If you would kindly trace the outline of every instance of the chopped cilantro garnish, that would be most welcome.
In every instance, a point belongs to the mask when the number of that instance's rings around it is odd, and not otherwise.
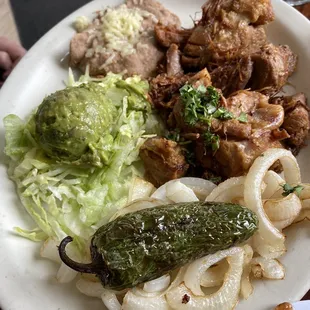
[[[176,141],[174,142],[179,142],[180,140],[180,130],[178,129],[174,130],[176,131],[172,131],[168,132],[168,133],[165,137],[166,139]]]
[[[220,98],[220,95],[214,87],[210,86],[206,87],[201,85],[196,90],[192,85],[186,84],[180,90],[181,98],[185,108],[184,113],[185,121],[191,125],[195,125],[197,121],[202,121],[206,122],[210,124],[213,114],[217,111],[218,107],[218,103]]]
[[[246,123],[248,122],[247,115],[246,113],[242,112],[237,119],[239,122]]]
[[[234,117],[234,116],[231,112],[226,109],[222,107],[220,107],[214,112],[213,117],[215,118],[223,120],[233,119]]]
[[[234,114],[223,107],[218,107],[220,96],[219,92],[212,86],[204,87],[206,86],[201,85],[197,88],[195,88],[191,85],[187,84],[180,89],[181,98],[185,108],[184,111],[185,122],[191,125],[195,125],[199,121],[206,122],[210,127],[212,118],[224,120],[234,119],[235,118]],[[239,122],[246,123],[248,122],[247,115],[246,113],[242,112],[237,119]]]
[[[208,129],[203,136],[206,147],[210,147],[214,152],[219,148],[220,138],[217,134],[214,134],[210,131],[212,118],[224,120],[236,119],[232,112],[223,107],[218,106],[220,98],[220,93],[212,86],[204,87],[206,86],[201,85],[195,89],[192,85],[186,84],[180,89],[181,99],[184,106],[184,121],[190,125],[194,126],[198,121],[206,123],[208,125]],[[243,123],[247,123],[247,113],[242,112],[237,120]]]
[[[214,151],[218,150],[220,142],[220,137],[216,134],[214,134],[208,131],[206,131],[203,135],[205,146],[210,147],[211,147],[212,151]]]
[[[187,163],[191,165],[192,167],[196,167],[196,160],[195,155],[193,151],[188,149],[185,149],[184,152],[185,158]]]
[[[295,192],[297,196],[299,196],[301,192],[304,188],[303,186],[299,185],[298,185],[294,187],[287,183],[283,185],[281,185],[283,189],[283,191],[282,196],[286,196],[290,195],[290,194]]]

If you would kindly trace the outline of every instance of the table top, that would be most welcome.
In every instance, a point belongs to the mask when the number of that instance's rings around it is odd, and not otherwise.
[[[296,9],[297,9],[304,15],[308,18],[310,18],[310,3],[302,5],[296,7]]]

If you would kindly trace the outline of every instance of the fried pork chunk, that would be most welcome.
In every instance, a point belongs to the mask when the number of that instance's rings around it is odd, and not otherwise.
[[[276,97],[271,100],[271,103],[280,105],[284,108],[285,114],[284,121],[281,127],[286,130],[289,135],[289,138],[285,140],[286,145],[291,148],[296,155],[304,145],[309,133],[310,124],[309,113],[309,109],[307,105],[307,101],[305,96],[303,93],[299,93],[292,96],[288,96]]]
[[[150,96],[159,108],[167,113],[166,124],[171,131],[177,130],[182,138],[190,142],[190,146],[194,149],[196,164],[199,176],[211,174],[220,176],[225,179],[231,177],[244,175],[256,158],[269,148],[288,148],[293,150],[296,154],[305,143],[308,136],[310,124],[309,119],[309,112],[304,94],[298,94],[286,97],[270,97],[260,92],[247,90],[239,90],[225,98],[222,94],[218,105],[231,113],[233,118],[224,120],[215,118],[210,122],[199,121],[190,125],[185,118],[185,107],[181,97],[179,89],[185,84],[200,85],[207,87],[212,85],[211,77],[206,69],[194,74],[181,75],[177,77],[162,75],[152,80]],[[204,135],[207,131],[219,137],[218,149],[214,150],[206,147]],[[166,169],[164,167],[161,173],[165,174]],[[157,166],[158,174],[161,168]],[[243,114],[243,121],[239,120]],[[221,91],[217,89],[220,95]]]
[[[144,163],[145,171],[145,177],[157,187],[165,183],[170,180],[179,178],[185,175],[189,166],[186,161],[181,148],[176,142],[159,137],[148,139],[143,145],[140,150],[140,156]]]

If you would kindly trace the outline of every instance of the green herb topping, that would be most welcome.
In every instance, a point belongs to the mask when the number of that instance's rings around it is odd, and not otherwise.
[[[222,107],[219,107],[213,114],[212,116],[215,118],[223,120],[233,119],[234,117],[233,113],[232,113],[226,109]]]
[[[211,147],[212,150],[215,151],[219,148],[220,137],[218,135],[211,133],[210,129],[211,125],[212,118],[223,120],[237,119],[239,121],[243,123],[247,123],[248,119],[246,113],[242,112],[238,118],[235,117],[233,113],[227,110],[226,108],[218,106],[220,98],[220,93],[212,86],[204,87],[206,86],[201,85],[197,88],[195,88],[191,85],[187,84],[180,89],[181,99],[184,106],[184,116],[185,122],[192,126],[193,126],[200,121],[205,123],[208,125],[208,129],[203,136],[206,147]]]
[[[218,118],[213,114],[215,114],[222,119],[227,119],[224,115],[230,115],[227,117],[231,118],[230,113],[224,108],[219,108],[221,109],[218,113],[218,104],[220,97],[220,95],[214,87],[210,86],[206,87],[201,85],[196,90],[192,85],[186,84],[180,90],[181,98],[183,103],[185,107],[184,114],[186,122],[191,125],[195,125],[199,121],[207,122],[210,125],[212,117]]]
[[[247,115],[246,113],[242,112],[237,119],[239,122],[246,123],[248,122]]]
[[[301,192],[304,188],[303,186],[299,185],[298,185],[294,187],[293,188],[290,184],[286,183],[287,184],[281,185],[283,189],[283,191],[282,196],[286,196],[290,195],[290,194],[295,192],[297,196],[299,196]]]
[[[175,141],[176,142],[180,142],[181,137],[180,136],[180,130],[178,129],[173,130],[175,131],[170,131],[166,134],[165,138],[169,140]]]
[[[220,139],[219,135],[211,133],[212,132],[207,131],[203,134],[204,142],[205,146],[209,147],[215,152],[219,147]]]

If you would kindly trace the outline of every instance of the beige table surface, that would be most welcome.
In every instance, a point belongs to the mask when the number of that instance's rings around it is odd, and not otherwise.
[[[9,2],[9,0],[0,0],[0,37],[3,36],[7,37],[12,40],[17,41],[19,42],[19,38],[18,34],[14,20],[11,10]]]

